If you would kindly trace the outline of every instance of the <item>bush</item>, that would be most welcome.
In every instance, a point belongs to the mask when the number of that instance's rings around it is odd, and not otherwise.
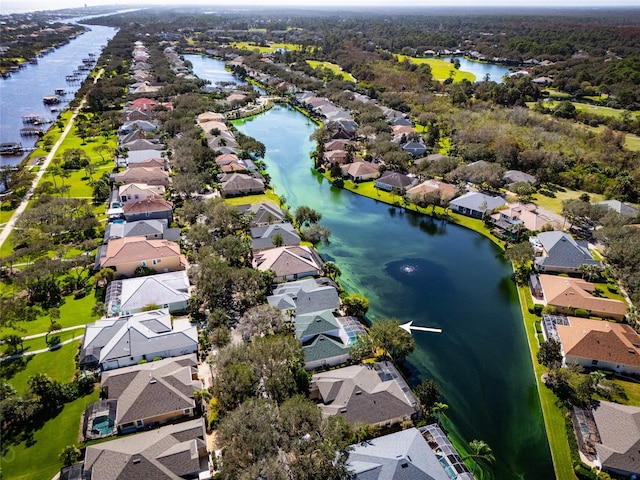
[[[583,318],[587,318],[589,317],[589,313],[587,310],[579,308],[576,308],[574,314],[577,317]]]
[[[73,296],[76,300],[84,298],[87,294],[87,289],[85,288],[77,290],[76,289],[73,293]]]
[[[607,284],[607,288],[609,292],[617,294],[618,293],[619,293],[618,287],[614,284]]]
[[[581,462],[575,465],[574,468],[577,477],[582,480],[597,480],[597,474],[590,468],[586,465]]]
[[[543,333],[542,332],[541,321],[536,321],[534,325],[535,325],[535,329],[537,334]]]
[[[537,315],[537,316],[541,316],[542,313],[544,308],[544,305],[540,304],[534,304],[533,307],[533,313]]]

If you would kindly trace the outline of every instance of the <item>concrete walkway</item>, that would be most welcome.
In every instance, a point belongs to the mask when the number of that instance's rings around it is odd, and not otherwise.
[[[65,341],[55,344],[53,350],[51,347],[34,351],[23,352],[5,357],[0,358],[0,363],[9,360],[17,359],[25,356],[29,356],[54,350],[63,345],[82,339],[85,335],[80,335],[82,336],[77,336]]]

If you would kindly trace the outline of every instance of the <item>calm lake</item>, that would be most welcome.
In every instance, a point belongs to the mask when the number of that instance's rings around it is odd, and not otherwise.
[[[498,64],[474,61],[458,55],[456,58],[460,63],[460,70],[473,73],[476,77],[475,81],[478,82],[483,81],[487,75],[490,80],[499,83],[503,83],[503,77],[510,73],[509,68]],[[439,57],[443,60],[450,61],[451,57]]]
[[[479,439],[486,441],[495,452],[494,476],[500,480],[521,479],[542,480],[555,478],[525,333],[510,265],[491,241],[467,229],[408,212],[331,186],[324,178],[313,171],[309,153],[316,147],[309,138],[317,126],[300,113],[287,107],[276,106],[265,114],[234,122],[239,131],[264,143],[267,151],[266,162],[272,185],[279,195],[284,195],[292,209],[305,204],[323,213],[321,223],[331,229],[331,244],[320,248],[323,259],[337,262],[342,272],[341,281],[349,292],[360,292],[369,298],[371,320],[390,317],[417,325],[443,328],[443,334],[416,332],[417,349],[409,358],[413,384],[428,378],[436,379],[447,405],[448,428],[463,442]],[[214,83],[221,78],[207,76],[207,71],[219,70],[224,62],[200,57],[202,62],[194,63],[194,73]],[[196,66],[211,63],[215,65],[206,69]]]
[[[106,45],[116,33],[116,29],[110,27],[91,25],[91,29],[69,43],[38,59],[38,65],[29,65],[5,79],[0,79],[1,114],[0,119],[0,143],[9,142],[21,142],[24,147],[33,147],[38,137],[20,137],[20,129],[26,126],[22,122],[21,116],[32,113],[53,121],[58,114],[43,104],[43,97],[53,95],[55,89],[62,88],[66,93],[61,104],[56,106],[63,109],[67,102],[71,100],[80,86],[80,82],[67,83],[65,77],[72,74],[82,62],[91,53],[98,57],[102,46]],[[25,155],[0,157],[0,165],[18,165]],[[44,125],[45,129],[51,125]]]

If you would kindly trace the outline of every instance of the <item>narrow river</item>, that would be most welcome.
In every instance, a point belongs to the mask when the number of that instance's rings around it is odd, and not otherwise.
[[[349,292],[361,292],[371,300],[371,320],[390,317],[421,326],[442,327],[443,334],[415,333],[418,348],[409,358],[413,384],[428,378],[436,379],[447,405],[448,426],[463,443],[477,438],[486,441],[495,453],[494,475],[496,479],[553,479],[554,475],[520,310],[510,268],[495,245],[472,231],[415,214],[335,188],[313,171],[309,154],[315,148],[309,137],[316,127],[302,114],[286,107],[276,107],[265,114],[234,123],[240,131],[266,144],[266,162],[273,186],[279,195],[284,195],[292,209],[305,204],[323,213],[322,223],[332,229],[331,244],[320,249],[324,259],[336,261],[343,273],[341,280]]]

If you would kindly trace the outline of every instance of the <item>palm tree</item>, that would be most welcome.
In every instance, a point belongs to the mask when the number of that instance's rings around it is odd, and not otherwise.
[[[582,274],[583,278],[588,281],[591,281],[597,278],[600,274],[600,266],[593,264],[583,264],[579,266],[579,270]]]
[[[334,281],[338,280],[337,279],[341,274],[342,273],[340,269],[335,263],[331,261],[326,261],[323,266],[323,270],[327,277],[328,277]]]
[[[475,475],[476,468],[478,464],[477,460],[483,460],[489,463],[493,463],[495,461],[495,457],[492,450],[488,444],[482,440],[475,439],[468,443],[471,450],[470,454],[464,457],[464,459],[472,458],[474,462],[473,473]]]
[[[437,419],[438,423],[438,424],[442,424],[442,417],[446,417],[445,416],[444,412],[449,408],[448,404],[441,402],[435,402],[431,409],[431,414]]]

